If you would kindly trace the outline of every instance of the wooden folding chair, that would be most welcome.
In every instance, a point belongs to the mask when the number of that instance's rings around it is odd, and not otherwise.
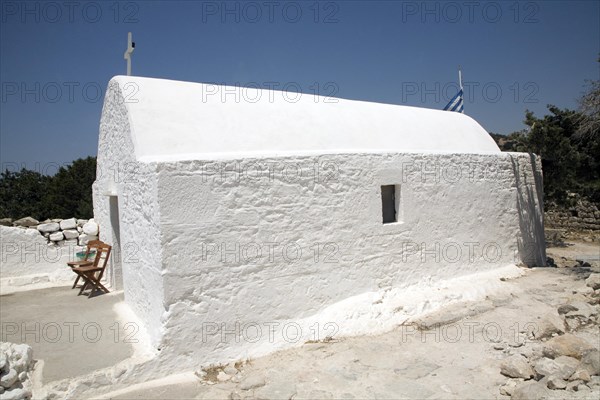
[[[102,277],[110,255],[112,247],[105,243],[101,242],[96,244],[96,255],[92,265],[86,265],[73,268],[73,270],[84,282],[78,295],[81,295],[89,285],[91,289],[88,297],[91,297],[96,290],[100,290],[109,293],[109,291],[101,282]]]
[[[101,242],[100,240],[92,240],[87,243],[85,252],[84,259],[80,261],[75,261],[67,262],[67,265],[72,269],[77,267],[90,266],[94,265],[94,259],[93,257],[97,251],[96,249]],[[76,288],[78,283],[81,277],[77,274],[77,276],[72,287],[72,289]]]

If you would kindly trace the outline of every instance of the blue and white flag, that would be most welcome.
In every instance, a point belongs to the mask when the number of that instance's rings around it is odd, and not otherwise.
[[[462,90],[462,86],[459,91],[450,101],[445,107],[444,110],[457,112],[464,113],[463,88]]]

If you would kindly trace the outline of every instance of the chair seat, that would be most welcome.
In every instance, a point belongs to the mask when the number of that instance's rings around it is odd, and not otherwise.
[[[92,264],[91,266],[87,266],[77,267],[73,268],[73,271],[80,272],[93,272],[102,270],[104,268],[98,267],[94,267]]]
[[[89,265],[93,265],[93,260],[87,260],[85,261],[77,261],[67,262],[67,265],[71,267],[84,266]]]

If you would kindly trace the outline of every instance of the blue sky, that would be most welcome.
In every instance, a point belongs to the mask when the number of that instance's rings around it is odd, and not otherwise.
[[[17,165],[52,174],[58,165],[96,153],[98,130],[104,91],[111,76],[125,73],[124,49],[128,30],[133,32],[136,47],[133,57],[133,75],[191,81],[278,87],[351,99],[442,109],[455,91],[458,64],[462,66],[466,93],[465,111],[489,131],[506,134],[521,129],[526,108],[543,115],[547,104],[574,109],[588,79],[599,79],[600,27],[599,1],[454,2],[388,1],[180,1],[21,2],[1,0],[0,53],[0,155],[2,167],[14,170]]]

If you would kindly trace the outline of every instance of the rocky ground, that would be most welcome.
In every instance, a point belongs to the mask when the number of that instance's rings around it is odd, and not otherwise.
[[[578,255],[585,254],[592,257],[600,251],[597,246],[581,243],[574,249],[568,246],[552,249],[549,253],[561,261],[564,267],[528,269],[523,277],[505,282],[506,290],[479,303],[463,303],[412,321],[384,335],[339,338],[313,343],[258,359],[229,365],[219,365],[197,371],[195,380],[132,390],[109,397],[121,399],[184,398],[211,399],[350,399],[356,398],[407,399],[600,399],[600,326],[599,322],[600,282],[600,268],[597,262],[577,262]]]

